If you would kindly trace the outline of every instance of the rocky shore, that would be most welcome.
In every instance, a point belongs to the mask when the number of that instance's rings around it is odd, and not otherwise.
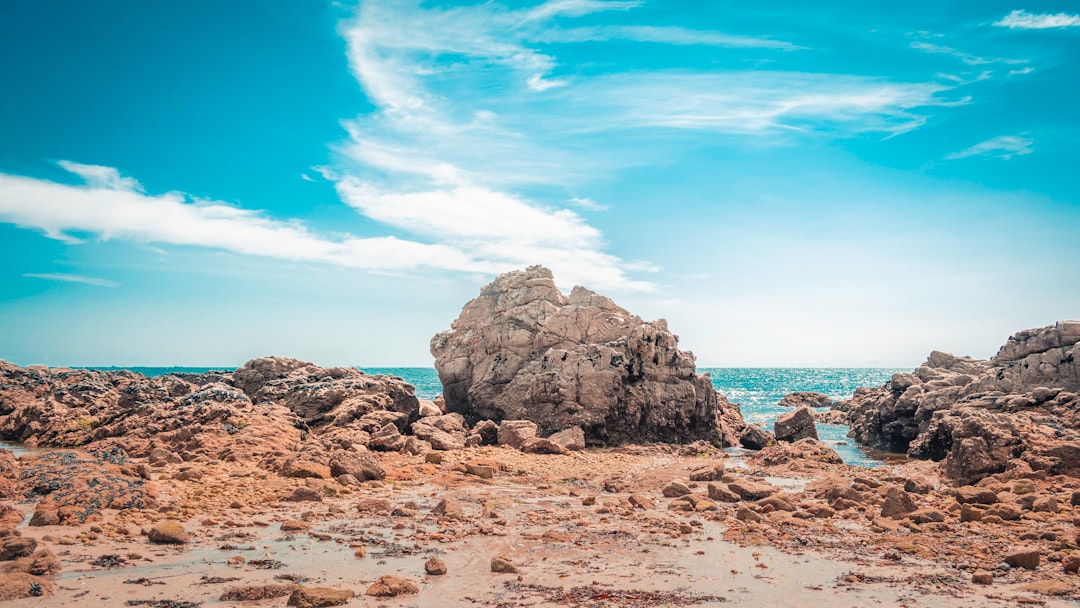
[[[990,362],[933,353],[922,367],[835,404],[807,392],[784,398],[791,411],[770,431],[744,424],[737,406],[716,393],[663,321],[645,322],[603,297],[578,287],[565,297],[542,267],[497,278],[431,346],[446,391],[445,400],[422,401],[402,379],[278,357],[256,359],[231,372],[147,378],[136,373],[18,367],[0,361],[0,440],[21,445],[19,455],[0,448],[0,598],[21,606],[131,605],[175,608],[214,604],[265,606],[702,606],[733,602],[766,606],[858,606],[877,603],[917,606],[1075,605],[1080,598],[1080,421],[1075,416],[1080,388],[1080,322],[1017,333]],[[816,438],[813,420],[831,406],[829,418],[847,420],[860,444],[910,453],[910,462],[871,469],[849,466]]]

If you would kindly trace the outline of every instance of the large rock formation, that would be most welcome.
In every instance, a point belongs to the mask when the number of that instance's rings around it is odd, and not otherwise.
[[[502,275],[481,290],[480,296],[467,303],[450,330],[437,334],[430,342],[448,410],[462,413],[470,424],[482,419],[503,420],[521,419],[536,422],[541,436],[576,426],[583,428],[587,442],[594,445],[655,441],[677,443],[709,438],[733,445],[743,424],[737,407],[715,391],[707,374],[697,375],[693,354],[678,349],[678,338],[668,330],[666,321],[644,322],[605,297],[578,286],[567,297],[557,289],[550,270],[536,266]]]
[[[946,475],[956,483],[970,483],[1014,465],[1080,475],[1080,359],[1080,321],[1063,321],[1052,326],[1022,331],[1012,336],[993,358],[986,362],[935,351],[914,373],[896,373],[884,387],[858,389],[850,402],[838,405],[848,412],[852,435],[859,443],[888,451],[907,452],[913,457],[945,461]]]

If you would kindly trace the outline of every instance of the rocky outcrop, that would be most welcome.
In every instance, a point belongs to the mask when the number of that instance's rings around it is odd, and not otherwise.
[[[831,398],[827,395],[815,392],[794,392],[788,394],[781,398],[777,405],[783,407],[799,408],[801,407],[820,408],[829,407],[833,404]]]
[[[0,439],[54,447],[78,447],[92,451],[115,451],[134,458],[148,457],[152,467],[199,460],[251,461],[276,472],[326,469],[333,450],[366,449],[373,435],[387,425],[403,433],[411,433],[410,424],[418,420],[420,405],[413,386],[394,376],[373,376],[352,368],[325,368],[303,361],[278,356],[251,360],[232,373],[172,374],[150,378],[133,372],[32,368],[23,368],[0,361]],[[365,478],[379,478],[373,468]]]
[[[1037,470],[1080,475],[1080,359],[1080,322],[1064,321],[1048,327],[1017,332],[988,362],[936,351],[914,372],[896,374],[882,388],[860,388],[849,402],[837,405],[848,414],[852,436],[861,444],[888,451],[906,452],[913,457],[945,462],[945,473],[954,484],[972,483],[1012,466],[1029,466]]]
[[[706,439],[733,445],[743,424],[737,406],[729,403],[713,389],[708,375],[697,375],[693,354],[678,349],[678,338],[668,330],[666,321],[644,322],[605,297],[578,286],[567,297],[557,289],[550,271],[540,266],[502,275],[481,290],[480,296],[466,304],[450,330],[437,334],[430,342],[448,410],[463,414],[470,424],[480,420],[531,420],[538,425],[541,437],[575,426],[582,427],[587,442],[593,445],[656,441],[675,443]]]
[[[801,407],[792,412],[786,413],[778,417],[774,425],[774,436],[778,441],[793,442],[806,438],[818,439],[813,412],[807,407]]]

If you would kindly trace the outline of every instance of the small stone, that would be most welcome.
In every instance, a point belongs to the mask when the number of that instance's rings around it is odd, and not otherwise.
[[[632,494],[629,498],[629,502],[634,506],[641,509],[646,510],[655,509],[655,504],[651,500],[639,494]]]
[[[993,583],[993,575],[991,572],[984,570],[977,570],[972,576],[971,582],[974,584],[983,585],[989,585]]]
[[[151,543],[158,544],[185,544],[190,542],[190,536],[185,530],[182,525],[176,522],[164,522],[156,525],[148,531],[148,539]]]
[[[1034,569],[1039,566],[1041,558],[1041,552],[1036,548],[1029,547],[1015,550],[1005,556],[1004,562],[1010,566],[1018,568]]]
[[[499,573],[517,573],[518,569],[508,556],[504,554],[500,554],[492,559],[490,565],[492,572]]]
[[[286,520],[281,523],[280,526],[281,531],[286,532],[291,532],[306,531],[310,529],[311,525],[305,522],[294,520]]]
[[[485,479],[493,479],[495,470],[494,467],[490,465],[474,464],[467,464],[465,465],[466,469],[466,474],[476,476]]]
[[[360,559],[358,558],[363,558],[367,556],[367,551],[365,546],[362,545],[355,548],[354,553],[354,557]]]
[[[402,578],[391,575],[386,575],[381,577],[365,591],[366,595],[377,597],[394,597],[405,594],[415,594],[419,592],[418,586],[411,582]]]
[[[425,563],[425,572],[430,575],[445,575],[447,572],[447,566],[442,560],[436,557],[430,557]]]
[[[673,481],[663,488],[662,493],[664,497],[672,498],[686,495],[691,493],[691,489],[683,483],[677,481]]]
[[[309,588],[301,587],[294,590],[287,601],[287,606],[296,606],[300,608],[320,608],[343,605],[355,596],[354,591],[329,588]]]

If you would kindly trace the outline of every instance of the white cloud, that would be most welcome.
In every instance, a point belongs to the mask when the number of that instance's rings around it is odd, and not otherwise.
[[[117,169],[105,166],[84,164],[61,160],[57,164],[71,173],[82,178],[90,188],[132,192],[142,192],[142,185],[133,178],[121,176]]]
[[[946,54],[955,57],[968,65],[977,66],[996,64],[1002,63],[1009,64],[1023,64],[1029,61],[1025,59],[988,58],[967,53],[951,47],[925,42],[917,41],[910,44],[912,48],[933,54]]]
[[[1035,71],[1035,68],[1029,66],[1024,68],[1015,70],[1011,70],[1007,73],[1009,77],[1019,75],[1024,75],[1032,73]]]
[[[73,241],[72,233],[87,233],[103,240],[121,239],[139,242],[209,247],[245,254],[298,261],[320,262],[349,267],[389,271],[426,267],[453,270],[491,272],[492,265],[478,262],[456,248],[438,244],[427,244],[389,237],[369,238],[346,237],[332,240],[311,232],[299,222],[284,222],[270,219],[258,212],[236,208],[217,202],[192,202],[179,193],[152,196],[133,190],[131,178],[121,178],[115,169],[99,167],[92,171],[84,171],[85,165],[64,162],[63,167],[76,167],[91,178],[84,187],[0,173],[0,220],[26,228],[41,230],[48,236]]]
[[[561,15],[573,17],[578,17],[593,13],[607,11],[626,10],[640,6],[644,3],[639,0],[620,1],[616,0],[551,0],[525,12],[524,19],[528,21],[539,20],[544,20]]]
[[[62,273],[24,273],[22,277],[54,281],[76,283],[104,287],[118,287],[120,284],[110,280],[92,277]]]
[[[1080,27],[1080,15],[1062,13],[1052,14],[1039,14],[1029,13],[1024,10],[1014,10],[1006,16],[992,25],[1014,29],[1048,29],[1072,27]]]
[[[977,156],[985,156],[1007,160],[1015,156],[1031,154],[1034,150],[1032,146],[1035,140],[1023,137],[1006,135],[993,138],[974,145],[961,151],[950,154],[944,158],[948,160],[954,160]]]

